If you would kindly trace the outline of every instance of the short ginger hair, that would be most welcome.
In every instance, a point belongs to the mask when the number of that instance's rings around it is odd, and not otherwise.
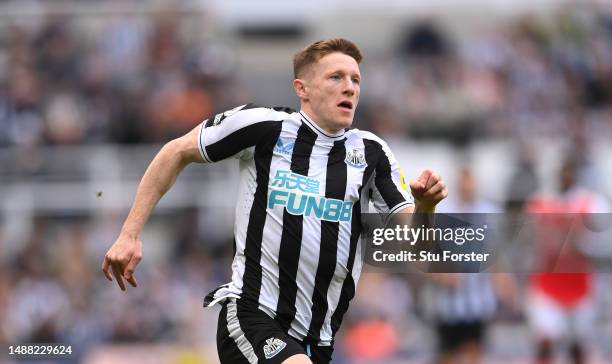
[[[343,38],[330,38],[332,39],[320,40],[313,43],[296,53],[293,60],[294,72],[294,78],[299,78],[308,67],[313,64],[326,55],[337,52],[345,54],[355,59],[355,61],[359,64],[363,58],[360,49],[352,42]]]

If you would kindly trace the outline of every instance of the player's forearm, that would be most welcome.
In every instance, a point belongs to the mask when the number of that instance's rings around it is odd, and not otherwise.
[[[174,183],[177,177],[187,164],[191,162],[181,151],[179,141],[175,140],[166,144],[156,156],[148,167],[139,185],[133,205],[127,218],[123,226],[121,233],[129,236],[135,238],[139,237],[152,211],[158,202]]]
[[[427,205],[422,203],[417,200],[415,202],[414,213],[421,214],[431,214],[435,213],[435,206],[437,205]]]
[[[388,226],[395,227],[396,225],[407,226],[411,229],[420,230],[422,229],[435,228],[435,205],[429,206],[422,204],[417,200],[414,206],[402,210],[393,216]],[[413,253],[418,254],[424,250],[429,250],[432,246],[433,242],[425,238],[427,234],[418,234],[418,238],[416,242],[408,248]]]
[[[395,215],[391,221],[394,223],[399,224],[408,225],[414,228],[425,226],[426,227],[433,227],[435,222],[435,206],[426,206],[416,201],[414,207],[411,207],[401,210],[400,213]]]

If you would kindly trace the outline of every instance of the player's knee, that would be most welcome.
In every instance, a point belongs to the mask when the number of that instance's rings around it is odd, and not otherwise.
[[[309,356],[307,356],[303,354],[296,354],[283,361],[282,364],[312,364],[312,363],[308,357]]]

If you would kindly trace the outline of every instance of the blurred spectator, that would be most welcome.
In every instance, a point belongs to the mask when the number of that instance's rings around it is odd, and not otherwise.
[[[405,331],[412,327],[411,321],[412,317],[405,314],[412,304],[412,298],[405,276],[379,273],[363,274],[360,280],[361,294],[357,293],[351,312],[347,314],[347,327],[342,330],[344,334],[342,339],[348,363],[373,363],[389,361],[401,351],[402,342],[399,338],[404,337]],[[380,297],[394,297],[393,300],[381,300]]]
[[[39,225],[28,244],[21,253],[19,259],[18,279],[13,281],[12,294],[9,299],[7,310],[10,314],[7,318],[7,329],[10,342],[53,342],[58,340],[58,332],[60,320],[70,313],[69,302],[65,291],[51,273],[51,266],[45,256],[42,237],[44,226]]]
[[[2,230],[0,227],[0,322],[6,322],[9,315],[8,306],[9,298],[11,293],[10,280],[11,275],[9,269],[7,268],[8,264],[2,234]],[[0,324],[0,343],[8,343],[7,331],[9,328],[5,325]]]
[[[506,193],[506,210],[510,213],[517,213],[523,211],[523,207],[525,203],[533,194],[538,188],[538,179],[535,171],[533,151],[527,146],[519,147],[518,154],[518,160],[514,171],[510,179]]]
[[[69,19],[56,19],[52,20],[44,27],[35,41],[34,45],[37,52],[36,56],[37,60],[36,65],[39,70],[43,70],[42,77],[46,85],[54,88],[44,91],[50,93],[63,90],[68,90],[76,86],[79,73],[80,59],[73,36],[74,32],[69,29]]]
[[[429,20],[425,20],[415,24],[415,25],[408,29],[400,46],[400,51],[401,55],[408,58],[415,57],[439,57],[447,55],[450,50],[450,45],[443,31],[433,22]]]
[[[8,81],[8,89],[6,94],[6,99],[1,101],[2,107],[2,116],[5,128],[3,134],[7,137],[9,144],[13,144],[29,146],[33,146],[41,144],[43,140],[44,127],[42,118],[40,114],[42,93],[40,87],[40,82],[34,70],[24,65],[14,65],[10,67],[10,75]]]
[[[50,97],[44,113],[48,141],[52,144],[78,144],[82,142],[85,134],[85,125],[83,125],[84,118],[75,95],[57,93]]]
[[[365,361],[378,361],[388,357],[396,351],[399,339],[397,332],[392,324],[387,320],[379,318],[373,318],[360,321],[350,328],[344,339],[344,343],[347,351],[354,360],[358,358]]]

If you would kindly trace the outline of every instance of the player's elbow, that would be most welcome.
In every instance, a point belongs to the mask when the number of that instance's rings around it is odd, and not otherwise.
[[[202,159],[197,148],[197,146],[192,138],[189,138],[189,134],[182,137],[177,138],[168,142],[163,146],[162,151],[171,158],[177,160],[179,164],[183,166],[196,162],[201,162]]]

